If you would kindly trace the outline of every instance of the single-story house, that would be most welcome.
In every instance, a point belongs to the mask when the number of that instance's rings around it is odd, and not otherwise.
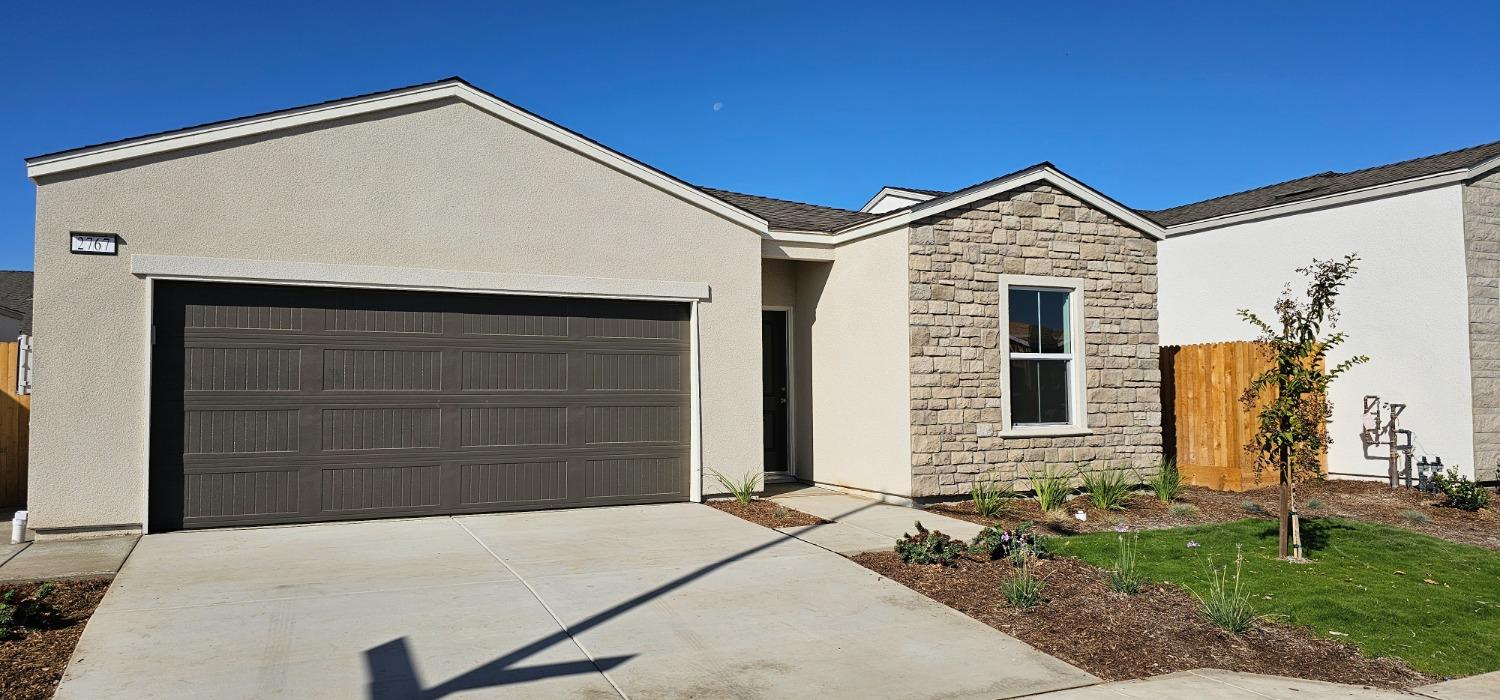
[[[29,502],[33,527],[43,536],[93,531],[185,528],[692,500],[723,491],[713,475],[764,471],[899,502],[963,494],[983,472],[1021,479],[1042,466],[1151,469],[1161,454],[1156,273],[1160,225],[1045,163],[904,206],[860,212],[741,194],[689,184],[454,79],[38,156],[26,162],[37,189],[36,369]]]
[[[1365,396],[1406,405],[1398,427],[1411,430],[1416,457],[1436,457],[1471,477],[1493,482],[1500,457],[1500,142],[1349,172],[1326,172],[1149,214],[1167,228],[1160,250],[1160,335],[1166,345],[1254,339],[1253,329],[1235,314],[1246,306],[1267,316],[1284,283],[1305,287],[1294,270],[1311,262],[1358,252],[1360,269],[1339,299],[1339,329],[1349,337],[1330,362],[1365,353],[1371,359],[1336,381],[1330,394],[1334,407],[1328,468],[1334,477],[1386,478],[1390,451],[1387,444],[1367,445],[1361,434],[1375,422],[1365,417]]]

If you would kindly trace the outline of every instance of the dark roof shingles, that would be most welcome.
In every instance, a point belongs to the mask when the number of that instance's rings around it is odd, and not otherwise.
[[[1141,211],[1146,215],[1166,226],[1173,226],[1295,202],[1472,167],[1500,156],[1500,141],[1395,163],[1348,172],[1326,172],[1158,211]]]
[[[0,271],[0,314],[17,318],[21,323],[21,332],[29,334],[31,330],[33,283],[34,275],[32,271]]]
[[[880,215],[747,194],[706,187],[698,187],[705,193],[766,220],[771,228],[821,232],[830,232],[879,217]]]

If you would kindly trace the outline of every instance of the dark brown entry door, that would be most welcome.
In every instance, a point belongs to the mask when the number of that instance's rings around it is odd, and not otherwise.
[[[789,397],[787,311],[763,310],[762,332],[763,352],[763,401],[764,471],[787,472],[789,465]]]
[[[689,310],[684,304],[221,284],[159,283],[155,292],[151,466],[151,523],[155,530],[687,500],[689,490]]]

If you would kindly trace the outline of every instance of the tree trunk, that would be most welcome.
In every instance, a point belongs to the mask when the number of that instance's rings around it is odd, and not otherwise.
[[[1280,451],[1280,492],[1278,541],[1279,545],[1279,558],[1286,559],[1289,554],[1289,530],[1291,518],[1291,471],[1290,456],[1288,451],[1284,446]]]

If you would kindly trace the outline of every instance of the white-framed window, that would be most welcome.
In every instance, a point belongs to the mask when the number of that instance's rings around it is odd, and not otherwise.
[[[1003,400],[1004,431],[1013,434],[1081,433],[1087,431],[1082,286],[1082,280],[1022,275],[1001,276],[1001,321],[1002,339],[1001,388]]]

